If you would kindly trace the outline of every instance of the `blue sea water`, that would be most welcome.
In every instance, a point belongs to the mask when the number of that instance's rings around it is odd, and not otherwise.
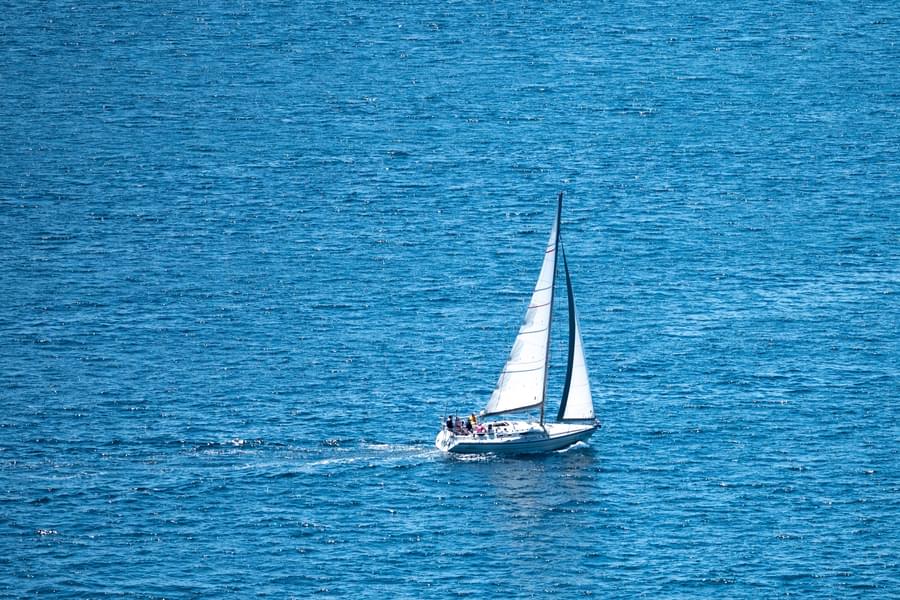
[[[0,591],[3,597],[103,598],[294,597],[402,598],[451,597],[900,598],[900,10],[894,2],[394,2],[49,2],[6,2],[0,16]],[[563,226],[601,429],[588,445],[533,458],[447,459],[432,446],[442,414],[480,410],[495,383],[533,286],[558,191],[567,193]]]

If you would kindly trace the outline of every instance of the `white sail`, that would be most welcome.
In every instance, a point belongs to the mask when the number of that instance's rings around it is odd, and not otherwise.
[[[507,361],[484,411],[486,415],[513,412],[537,406],[543,403],[544,399],[550,327],[555,279],[559,214],[551,230],[540,273],[532,295],[531,300]]]
[[[574,350],[572,354],[571,377],[569,384],[567,398],[564,399],[563,409],[557,420],[563,421],[570,420],[591,420],[595,418],[589,381],[581,334],[576,311],[574,321],[575,330],[574,339]],[[574,302],[571,310],[575,311]]]
[[[568,366],[564,390],[559,412],[557,416],[557,421],[580,420],[593,420],[595,416],[593,406],[588,373],[583,349],[583,345],[571,279],[564,250],[562,254],[566,281],[569,321],[569,347]]]

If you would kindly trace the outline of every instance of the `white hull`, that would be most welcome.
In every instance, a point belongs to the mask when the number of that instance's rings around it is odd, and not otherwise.
[[[562,449],[589,438],[600,425],[596,423],[546,423],[542,425],[536,422],[516,421],[504,421],[491,424],[491,431],[483,434],[457,434],[444,428],[438,435],[435,442],[436,447],[444,452],[460,454],[517,454],[544,453]]]

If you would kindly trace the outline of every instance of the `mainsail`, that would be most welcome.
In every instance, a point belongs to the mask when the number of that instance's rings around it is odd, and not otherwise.
[[[539,276],[523,321],[508,358],[484,412],[487,415],[515,412],[542,405],[544,401],[548,363],[549,341],[555,279],[560,217],[559,211],[552,227]]]

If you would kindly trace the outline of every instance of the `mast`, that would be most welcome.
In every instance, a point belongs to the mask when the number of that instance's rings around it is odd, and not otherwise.
[[[558,259],[560,243],[560,232],[563,192],[560,192],[558,196],[558,207],[556,221],[556,238],[554,241],[554,257],[553,274],[550,293],[550,318],[548,323],[547,342],[547,348],[545,356],[542,396],[540,407],[540,423],[543,427],[547,392],[548,377],[550,356],[550,346],[552,323],[553,306],[555,294],[555,281]]]

